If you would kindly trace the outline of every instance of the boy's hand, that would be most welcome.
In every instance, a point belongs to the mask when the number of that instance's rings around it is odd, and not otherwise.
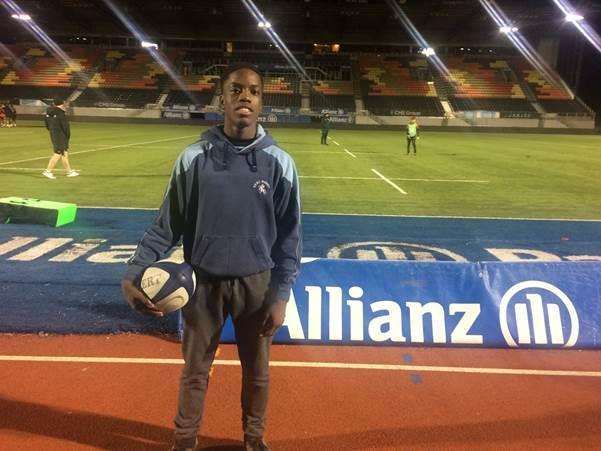
[[[260,337],[272,337],[278,329],[284,324],[287,302],[284,300],[277,300],[269,305],[266,310],[262,328],[260,332]]]
[[[165,314],[156,308],[156,307],[148,298],[144,293],[137,289],[133,282],[129,280],[123,279],[121,285],[124,298],[131,308],[143,314],[157,317],[161,317]]]

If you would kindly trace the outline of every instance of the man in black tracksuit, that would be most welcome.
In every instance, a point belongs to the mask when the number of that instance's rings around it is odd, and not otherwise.
[[[322,117],[321,120],[321,144],[324,145],[328,145],[327,140],[328,135],[331,125],[331,121],[329,113],[326,112]]]
[[[59,159],[67,173],[67,177],[75,177],[80,174],[73,170],[70,166],[69,158],[68,154],[70,137],[70,126],[65,112],[67,105],[61,100],[56,100],[54,105],[48,108],[44,118],[46,127],[50,134],[51,141],[53,145],[54,152],[49,161],[47,168],[42,174],[49,179],[54,179],[56,178],[52,172]]]
[[[242,418],[246,450],[269,450],[263,439],[269,380],[269,352],[272,336],[284,321],[286,304],[300,267],[301,245],[299,184],[294,162],[257,123],[262,106],[262,77],[252,65],[238,64],[227,69],[221,79],[225,123],[207,130],[197,142],[185,149],[176,162],[158,217],[142,238],[122,282],[124,296],[130,305],[140,311],[160,316],[156,308],[136,287],[135,282],[147,265],[166,256],[182,237],[185,260],[193,266],[197,277],[197,287],[194,296],[183,309],[184,327],[183,350],[185,365],[181,377],[178,412],[175,418],[175,450],[194,449],[201,420],[210,367],[213,361],[224,322],[228,315],[232,316],[242,368]]]

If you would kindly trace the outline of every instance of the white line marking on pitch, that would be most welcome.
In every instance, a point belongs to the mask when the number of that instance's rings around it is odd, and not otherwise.
[[[386,364],[374,364],[331,362],[287,361],[272,360],[269,366],[278,367],[306,368],[352,369],[363,370],[381,370],[396,371],[458,373],[475,374],[519,375],[526,376],[585,377],[594,377],[601,378],[601,371],[551,370],[469,367],[410,365]],[[44,356],[7,356],[0,356],[0,361],[11,362],[38,362],[61,363],[88,363],[111,364],[149,364],[180,365],[184,363],[183,359],[134,358],[88,357]],[[239,360],[228,360],[216,359],[213,364],[224,366],[240,366]]]
[[[390,180],[408,181],[412,181],[435,182],[447,182],[470,183],[491,183],[487,180],[482,180],[460,179],[434,179],[412,178],[390,178]]]
[[[348,154],[354,158],[357,158],[356,155],[355,155],[347,149],[345,148],[344,147],[344,151]]]
[[[376,170],[374,169],[370,169],[383,180],[400,192],[404,195],[407,195],[407,192],[406,192],[401,188],[393,182],[380,173]]]
[[[441,182],[474,183],[491,183],[486,180],[438,179],[403,178],[394,178],[392,177],[388,180],[399,181],[409,181],[432,182]],[[315,179],[349,180],[382,180],[378,177],[363,177],[341,176],[320,176],[302,175],[298,178]],[[34,172],[42,171],[44,167],[33,168],[19,167],[0,167],[0,170],[11,171]],[[54,169],[53,172],[68,172],[64,169]],[[158,174],[168,178],[170,174]],[[80,172],[85,172],[85,170],[75,168]],[[144,175],[143,173],[138,175]]]
[[[434,182],[447,182],[470,183],[491,183],[486,180],[474,180],[452,179],[428,179],[406,178],[398,178],[390,177],[389,180],[404,181],[411,181]],[[331,179],[338,180],[336,179],[347,180],[382,180],[378,177],[364,177],[342,176],[320,176],[302,175],[298,178],[319,179]]]
[[[349,155],[354,158],[357,158],[356,155],[351,152],[346,148],[338,143],[338,142],[331,138],[329,138],[334,144],[338,146],[343,147],[343,150]]]
[[[173,138],[169,138],[151,141],[134,143],[112,146],[93,149],[85,150],[81,151],[69,152],[69,155],[74,155],[115,149],[120,148],[150,144],[160,142],[172,141],[177,140],[186,139],[199,136],[197,135],[189,135],[180,137]],[[28,159],[19,160],[4,162],[0,162],[1,166],[12,164],[16,164],[25,162],[41,160],[46,160],[50,158],[50,155],[46,155],[48,156],[30,158]]]
[[[11,171],[33,172],[37,172],[41,171],[45,169],[46,168],[41,166],[37,168],[10,167],[0,167],[0,170]],[[52,172],[68,172],[64,169],[58,168],[54,168]],[[72,168],[75,169],[79,172],[80,170],[81,169]]]

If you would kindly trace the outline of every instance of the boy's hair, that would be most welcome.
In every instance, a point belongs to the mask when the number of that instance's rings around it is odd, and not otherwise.
[[[250,70],[254,72],[259,76],[261,83],[261,88],[263,85],[263,76],[257,66],[250,63],[243,62],[240,62],[229,65],[222,73],[220,79],[220,85],[222,93],[223,89],[225,83],[229,77],[232,73],[242,69],[246,69]]]
[[[64,104],[64,100],[62,99],[54,99],[54,106],[60,106]]]

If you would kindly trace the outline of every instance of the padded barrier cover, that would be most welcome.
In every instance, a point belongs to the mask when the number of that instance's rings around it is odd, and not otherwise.
[[[1,222],[44,224],[59,227],[71,223],[75,221],[77,208],[75,204],[55,202],[30,198],[10,197],[0,199],[0,217],[5,219]]]

